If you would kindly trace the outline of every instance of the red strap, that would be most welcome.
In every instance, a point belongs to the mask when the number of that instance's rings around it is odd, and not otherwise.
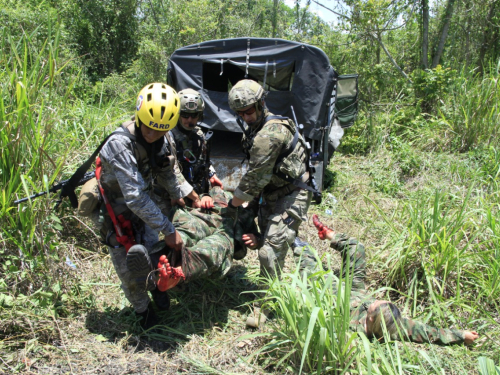
[[[112,207],[109,201],[106,196],[105,192],[101,184],[100,178],[101,178],[102,163],[101,162],[100,157],[96,157],[96,169],[95,173],[98,184],[99,189],[109,215],[112,221],[115,230],[116,238],[117,242],[124,246],[127,252],[132,246],[136,244],[131,221],[125,219],[124,215],[119,215],[117,219]]]

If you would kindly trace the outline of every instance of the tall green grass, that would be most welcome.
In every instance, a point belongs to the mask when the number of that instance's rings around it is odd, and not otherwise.
[[[488,69],[492,73],[487,73],[483,76],[478,76],[473,73],[463,69],[460,75],[456,80],[449,99],[449,105],[453,111],[448,118],[448,122],[452,131],[455,135],[456,143],[455,147],[460,151],[467,151],[475,147],[482,146],[498,145],[500,116],[500,98],[499,75],[498,69]]]
[[[267,353],[274,359],[270,360],[273,367],[280,369],[288,368],[300,373],[346,372],[356,359],[357,349],[353,341],[359,337],[357,332],[350,331],[350,304],[351,282],[341,283],[332,271],[326,272],[320,271],[312,275],[301,274],[298,267],[294,273],[284,275],[282,280],[267,280],[269,289],[263,300],[263,307],[271,309],[276,314],[275,328],[272,333],[266,334],[271,340],[260,349],[258,353]]]
[[[61,51],[59,26],[48,23],[46,38],[42,44],[33,42],[34,35],[39,36],[40,30],[36,29],[31,34],[25,33],[20,37],[10,34],[8,28],[3,28],[0,46],[0,146],[1,153],[0,164],[0,240],[2,244],[0,250],[1,270],[13,293],[32,291],[43,284],[49,285],[53,277],[48,266],[47,259],[52,257],[57,261],[59,245],[65,240],[59,235],[65,225],[53,208],[56,197],[50,194],[16,206],[12,205],[14,200],[46,190],[59,180],[67,179],[101,140],[109,125],[113,126],[116,116],[120,114],[121,108],[101,103],[95,104],[76,99],[74,90],[81,80],[80,72],[72,57],[64,55]]]
[[[64,152],[53,152],[63,150],[63,145],[59,145],[58,134],[52,131],[51,124],[59,118],[55,107],[64,108],[65,102],[53,97],[55,84],[60,78],[61,69],[55,68],[59,63],[58,52],[59,31],[49,28],[49,35],[40,50],[35,50],[30,43],[31,35],[25,35],[17,41],[4,28],[2,43],[0,50],[0,60],[4,68],[0,74],[0,122],[3,126],[0,137],[0,147],[2,151],[0,166],[2,194],[0,200],[0,219],[3,223],[1,232],[8,252],[4,256],[25,258],[17,264],[34,259],[39,252],[43,259],[44,244],[48,242],[47,231],[47,224],[51,219],[46,202],[42,199],[38,202],[29,202],[24,206],[12,207],[12,203],[16,198],[47,188],[56,179],[64,162]],[[10,270],[15,270],[17,266],[11,265]]]
[[[266,344],[252,354],[250,358],[256,356],[275,373],[320,374],[431,374],[455,373],[467,374],[468,370],[461,361],[445,358],[440,348],[416,346],[403,341],[393,341],[385,331],[384,341],[369,340],[363,332],[356,331],[354,325],[351,326],[350,303],[352,276],[349,272],[340,281],[331,270],[318,272],[309,276],[301,275],[299,266],[294,272],[283,275],[283,280],[269,280],[267,294],[263,299],[264,307],[272,309],[274,318],[269,323],[271,331],[242,336],[239,340],[245,340],[251,337],[263,337],[268,340]],[[325,261],[327,270],[331,268],[331,258],[327,255]]]

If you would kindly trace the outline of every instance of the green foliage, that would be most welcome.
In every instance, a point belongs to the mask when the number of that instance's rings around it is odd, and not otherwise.
[[[74,46],[79,55],[83,56],[86,72],[93,82],[114,72],[120,72],[126,69],[136,56],[139,42],[138,36],[139,26],[139,18],[137,14],[139,1],[135,0],[109,0],[103,1],[93,0],[89,1],[64,1],[59,15],[65,20],[65,27],[68,31],[68,42]]]
[[[344,373],[354,361],[357,351],[353,343],[359,333],[349,331],[350,317],[350,297],[351,287],[349,279],[345,284],[340,283],[332,271],[326,272],[319,272],[312,275],[301,275],[298,266],[294,273],[284,275],[282,280],[267,281],[269,288],[264,299],[264,308],[271,308],[278,318],[276,327],[269,335],[270,341],[259,351],[272,352],[274,358],[279,359],[273,364],[278,369],[292,367],[296,373],[313,372],[319,373],[336,371]]]
[[[435,303],[460,294],[460,287],[458,283],[464,268],[468,268],[466,260],[473,256],[472,250],[477,234],[465,235],[469,232],[471,224],[469,220],[467,208],[471,190],[459,205],[455,203],[459,198],[452,195],[436,191],[433,197],[413,200],[406,203],[399,214],[407,218],[407,227],[402,229],[392,226],[392,220],[386,217],[387,223],[394,230],[397,243],[398,251],[392,253],[387,257],[388,279],[390,283],[398,288],[408,284],[411,298],[420,299],[427,296]]]
[[[479,357],[478,360],[479,367],[481,375],[499,375],[500,373],[500,366],[495,366],[495,365],[494,361],[488,358],[484,357]]]
[[[455,149],[459,151],[467,151],[480,146],[498,145],[499,134],[498,125],[500,118],[500,89],[498,84],[499,76],[498,72],[489,73],[482,76],[476,76],[471,72],[463,70],[460,76],[452,87],[452,94],[449,99],[449,114],[447,118],[450,128],[455,136],[453,144]]]
[[[444,68],[440,65],[433,69],[421,70],[420,69],[413,71],[412,76],[414,82],[415,92],[418,99],[417,104],[421,106],[423,112],[427,114],[433,114],[437,109],[444,96],[448,93],[456,76],[456,71],[449,68]]]
[[[0,163],[0,306],[2,335],[12,334],[11,344],[2,336],[1,352],[31,349],[37,339],[45,343],[62,342],[52,317],[80,316],[97,307],[96,286],[82,282],[63,260],[70,251],[89,262],[82,248],[87,235],[75,228],[80,225],[67,209],[53,213],[54,198],[47,196],[13,208],[13,200],[49,188],[55,181],[67,178],[114,126],[131,114],[137,90],[149,81],[164,81],[169,57],[179,47],[217,38],[274,36],[319,45],[340,73],[360,73],[361,112],[355,125],[347,130],[339,151],[367,156],[329,175],[336,182],[329,188],[339,200],[329,218],[350,231],[359,230],[374,245],[370,283],[398,288],[390,293],[407,302],[407,309],[432,322],[440,321],[464,327],[470,325],[490,336],[474,351],[498,361],[498,301],[500,297],[500,243],[498,123],[499,117],[498,63],[499,59],[498,15],[491,0],[468,1],[454,13],[442,60],[444,67],[421,71],[421,12],[410,3],[400,1],[348,2],[351,13],[329,26],[310,11],[312,3],[299,1],[291,8],[282,1],[261,0],[125,1],[29,1],[0,0],[0,148],[2,152]],[[363,373],[435,373],[492,371],[492,360],[481,357],[478,362],[461,366],[471,355],[459,348],[431,349],[392,342],[372,343],[348,329],[347,288],[333,296],[331,271],[306,279],[294,273],[272,285],[270,302],[279,318],[265,348],[257,341],[261,353],[276,372],[331,372],[335,370]],[[159,336],[173,344],[188,337],[194,326],[205,326],[202,309],[194,316],[186,316],[184,308],[168,316],[170,331]],[[13,357],[0,365],[0,371],[31,371],[20,360]],[[436,33],[444,2],[439,0],[431,13],[430,33]],[[397,65],[413,79],[412,85],[397,70],[375,37],[379,38]],[[371,198],[380,216],[371,213],[361,197],[364,191]],[[127,332],[136,322],[130,314],[120,331]],[[121,309],[122,300],[111,307],[106,299],[105,313]],[[226,305],[207,303],[205,309],[227,309]],[[232,286],[218,295],[236,297]],[[200,307],[198,299],[187,311]],[[217,369],[199,363],[199,369]],[[370,162],[363,171],[360,160]],[[351,173],[356,177],[347,181],[346,174]],[[455,162],[442,161],[444,155]]]

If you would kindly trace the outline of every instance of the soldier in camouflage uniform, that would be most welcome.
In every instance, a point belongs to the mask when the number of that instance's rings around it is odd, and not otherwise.
[[[101,219],[98,224],[103,239],[108,246],[111,259],[122,284],[122,289],[138,315],[143,317],[142,323],[147,326],[154,324],[156,318],[149,306],[150,299],[142,281],[148,276],[151,264],[148,251],[158,240],[158,231],[165,235],[165,243],[170,247],[180,251],[183,244],[182,238],[170,221],[151,199],[153,178],[165,189],[176,203],[184,204],[183,197],[188,197],[201,206],[201,202],[191,186],[186,182],[179,169],[175,157],[175,145],[168,131],[177,124],[180,110],[178,94],[170,87],[162,82],[146,85],[139,93],[136,107],[135,120],[126,122],[109,139],[100,151],[100,158],[102,165],[101,184],[116,216],[121,215],[132,223],[136,245],[131,247],[127,253],[124,247],[117,241],[112,222],[103,203]],[[165,295],[152,290],[153,297],[158,307],[167,309],[169,302]]]
[[[293,121],[285,117],[275,116],[266,109],[264,98],[264,89],[257,82],[250,80],[241,80],[229,92],[229,106],[247,124],[242,141],[243,148],[249,160],[249,169],[240,182],[229,205],[237,207],[246,202],[257,200],[261,202],[259,210],[259,226],[263,234],[258,253],[262,277],[278,277],[284,265],[285,257],[297,235],[300,224],[305,220],[312,196],[311,191],[298,187],[293,181],[309,182],[309,173],[306,166],[307,150],[305,141]],[[247,325],[253,327],[264,323],[264,316],[257,322],[254,315],[247,319]]]
[[[364,246],[355,239],[342,234],[335,234],[333,230],[325,226],[318,220],[317,216],[313,214],[313,222],[318,230],[318,234],[321,240],[330,239],[330,247],[340,252],[342,256],[344,273],[349,271],[348,266],[353,269],[351,297],[351,329],[365,333],[369,337],[383,338],[383,325],[392,339],[403,339],[418,343],[431,343],[443,345],[447,345],[464,343],[469,346],[479,337],[476,331],[466,331],[451,329],[436,328],[423,323],[402,317],[398,308],[390,302],[375,299],[367,291],[364,284],[366,263]]]
[[[248,222],[238,220],[237,209],[227,207],[227,199],[221,187],[214,187],[210,191],[215,207],[212,211],[176,207],[172,222],[183,241],[184,245],[180,252],[166,247],[164,243],[160,242],[152,248],[152,256],[153,264],[157,264],[159,272],[158,288],[163,291],[173,288],[179,283],[186,283],[199,278],[216,275],[222,277],[228,272],[232,264],[235,247],[234,232],[237,225],[247,226]]]
[[[213,203],[209,195],[207,194],[211,186],[218,186],[223,187],[222,183],[216,175],[215,170],[209,158],[209,143],[208,138],[197,124],[203,120],[203,113],[205,104],[200,94],[196,91],[192,89],[184,89],[178,93],[180,98],[180,115],[178,125],[172,129],[171,133],[175,141],[178,161],[180,165],[182,173],[187,182],[192,186],[198,195],[202,196],[202,208],[213,208]],[[169,193],[156,183],[154,189],[156,195],[155,199],[164,214],[168,216],[172,207],[170,203],[171,199]]]

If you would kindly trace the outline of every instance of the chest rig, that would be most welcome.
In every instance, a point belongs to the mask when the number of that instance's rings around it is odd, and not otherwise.
[[[284,174],[285,174],[294,179],[299,177],[305,172],[306,152],[307,148],[304,140],[294,123],[289,118],[280,116],[268,115],[262,120],[262,125],[254,129],[244,130],[245,135],[242,140],[242,145],[243,151],[246,155],[246,159],[250,160],[250,150],[253,146],[255,138],[259,131],[264,127],[274,123],[279,123],[288,129],[294,136],[291,143],[282,150],[276,161],[273,171],[277,175],[281,169]],[[241,119],[237,119],[241,121],[240,127],[244,129]]]
[[[168,167],[172,170],[174,167],[176,160],[176,150],[175,143],[170,133],[165,134],[166,142],[159,144],[155,143],[151,144],[140,142],[137,132],[139,131],[135,125],[135,121],[130,121],[122,124],[121,127],[125,129],[125,133],[129,133],[132,137],[129,137],[133,143],[135,157],[138,163],[139,170],[144,174],[153,177],[161,171]]]
[[[246,155],[246,159],[250,160],[250,150],[252,147],[256,136],[259,131],[268,124],[279,123],[287,128],[294,136],[291,143],[286,147],[282,151],[276,160],[273,170],[273,174],[297,188],[308,190],[316,194],[320,194],[313,181],[311,167],[309,161],[309,147],[303,136],[300,133],[299,129],[295,123],[286,117],[272,115],[268,115],[263,120],[262,125],[254,129],[245,129],[242,119],[238,116],[237,123],[244,132],[244,136],[242,140],[242,148]]]
[[[181,168],[182,173],[188,183],[193,186],[194,190],[199,194],[208,193],[209,187],[209,170],[210,166],[209,151],[210,144],[206,140],[201,129],[197,127],[190,131],[186,130],[178,126],[171,131],[174,135],[176,149],[177,159]]]

